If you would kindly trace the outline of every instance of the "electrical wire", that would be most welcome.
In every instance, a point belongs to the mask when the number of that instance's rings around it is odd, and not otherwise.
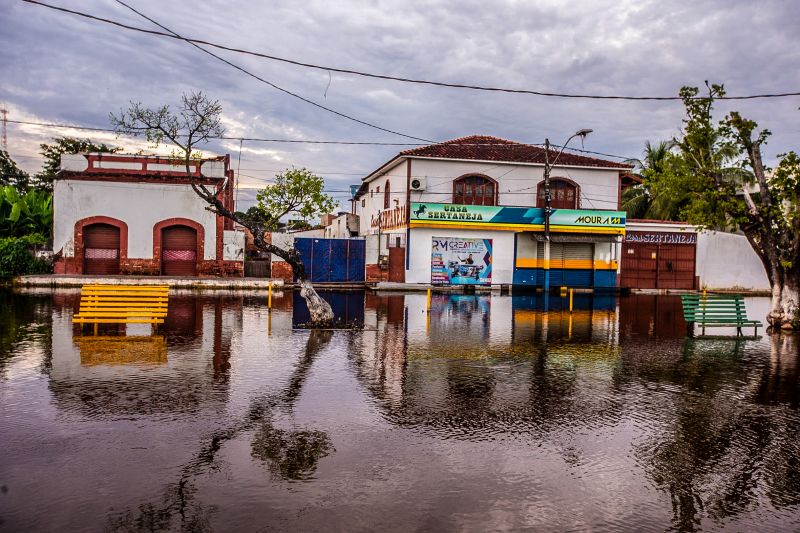
[[[172,34],[177,38],[186,42],[194,47],[237,70],[279,91],[289,95],[311,105],[331,113],[345,119],[355,122],[368,127],[410,139],[426,142],[433,142],[423,138],[406,134],[386,128],[377,125],[354,117],[350,115],[340,112],[311,100],[277,85],[218,55],[185,38],[120,0],[114,0],[119,4],[125,7],[155,25]]]
[[[191,44],[208,46],[222,50],[243,54],[313,69],[407,83],[479,91],[497,92],[574,99],[625,100],[640,101],[676,101],[683,99],[678,96],[645,96],[577,94],[540,91],[528,89],[518,89],[454,83],[386,75],[310,63],[228,46],[204,40],[182,37],[175,34],[161,32],[128,25],[120,22],[86,13],[52,5],[35,0],[21,0],[24,2],[75,15],[99,22],[105,23],[133,31],[159,36],[183,40]],[[800,92],[785,92],[748,95],[716,97],[720,100],[743,100],[800,96]],[[699,96],[690,99],[699,99],[704,98]]]
[[[336,141],[314,140],[302,140],[270,138],[244,137],[224,136],[213,136],[209,138],[216,139],[255,142],[291,143],[308,144],[361,145],[398,146],[426,146],[430,143],[411,143],[389,142],[353,141]],[[25,121],[8,119],[7,123],[65,129],[71,129],[117,133],[117,131],[111,128],[104,128],[72,125],[68,124],[47,123],[31,121]]]
[[[269,138],[224,136],[210,136],[209,138],[214,139],[231,140],[253,142],[263,142],[309,144],[354,145],[401,146],[412,146],[421,147],[439,144],[443,144],[447,142],[412,143],[392,142],[358,141],[316,140],[302,140]],[[13,124],[28,125],[64,129],[71,129],[117,133],[114,129],[63,124],[16,120],[8,119],[7,122]],[[470,146],[517,147],[521,146],[544,147],[545,143],[524,143],[516,142],[512,144],[505,142],[482,142],[478,143],[459,143],[459,146]],[[564,146],[550,143],[551,148],[564,148],[570,152],[578,152],[625,160],[625,161],[635,159],[629,156],[625,156]],[[254,159],[243,158],[244,161],[259,161]]]

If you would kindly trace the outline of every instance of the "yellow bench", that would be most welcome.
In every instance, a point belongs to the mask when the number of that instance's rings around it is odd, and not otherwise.
[[[73,316],[73,323],[85,324],[118,323],[142,323],[159,324],[163,323],[168,311],[168,295],[169,287],[164,285],[150,286],[116,285],[102,285],[91,284],[82,286],[79,313]]]

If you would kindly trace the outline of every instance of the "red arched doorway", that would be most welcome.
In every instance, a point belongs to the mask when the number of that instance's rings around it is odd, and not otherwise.
[[[171,225],[161,229],[161,274],[167,276],[197,276],[198,248],[198,233],[196,229],[185,225]]]
[[[120,273],[120,228],[111,224],[101,223],[96,223],[83,226],[83,273],[93,275],[115,275]]]

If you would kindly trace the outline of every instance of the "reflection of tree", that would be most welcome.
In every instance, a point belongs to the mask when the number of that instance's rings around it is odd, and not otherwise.
[[[288,480],[302,480],[310,478],[317,466],[318,460],[334,451],[329,437],[323,431],[288,431],[277,429],[268,424],[264,424],[258,431],[252,443],[252,456],[268,463],[271,472],[281,478]]]
[[[800,462],[797,458],[800,450],[800,420],[781,409],[763,409],[759,403],[772,403],[771,397],[778,391],[772,386],[781,383],[773,375],[777,361],[796,369],[797,346],[776,336],[772,338],[772,357],[760,376],[753,369],[753,363],[742,360],[735,341],[689,341],[683,358],[661,368],[648,367],[648,378],[673,383],[685,390],[658,411],[670,413],[660,424],[665,428],[639,447],[636,452],[654,483],[671,496],[673,510],[673,526],[680,530],[699,530],[704,515],[719,520],[737,515],[761,505],[764,496],[776,507],[800,504]]]
[[[252,456],[267,463],[271,473],[282,480],[305,480],[313,475],[319,460],[335,451],[327,434],[317,430],[286,430],[275,428],[273,418],[274,410],[282,408],[291,410],[299,397],[312,365],[318,355],[329,342],[333,331],[311,330],[303,356],[297,364],[285,388],[277,393],[265,394],[253,400],[244,416],[230,426],[213,432],[191,460],[182,467],[179,481],[166,487],[161,507],[148,503],[141,504],[136,512],[129,510],[109,517],[109,529],[113,531],[158,531],[173,530],[177,527],[186,532],[200,532],[209,530],[208,511],[201,505],[194,502],[194,490],[193,479],[216,466],[218,454],[226,443],[248,431],[255,431],[251,452]],[[174,523],[177,516],[181,516],[179,527]]]
[[[33,295],[20,294],[7,290],[0,290],[0,379],[4,375],[5,369],[19,352],[16,347],[21,343],[35,338],[48,346],[51,342],[49,332],[51,325],[51,294]],[[45,372],[50,363],[49,357],[43,361]],[[44,349],[45,353],[50,353],[50,349]]]

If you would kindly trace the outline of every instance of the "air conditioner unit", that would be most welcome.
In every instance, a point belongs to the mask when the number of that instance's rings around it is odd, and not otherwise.
[[[410,182],[410,186],[411,190],[416,191],[424,191],[426,188],[426,177],[415,177],[417,178],[412,178]]]

